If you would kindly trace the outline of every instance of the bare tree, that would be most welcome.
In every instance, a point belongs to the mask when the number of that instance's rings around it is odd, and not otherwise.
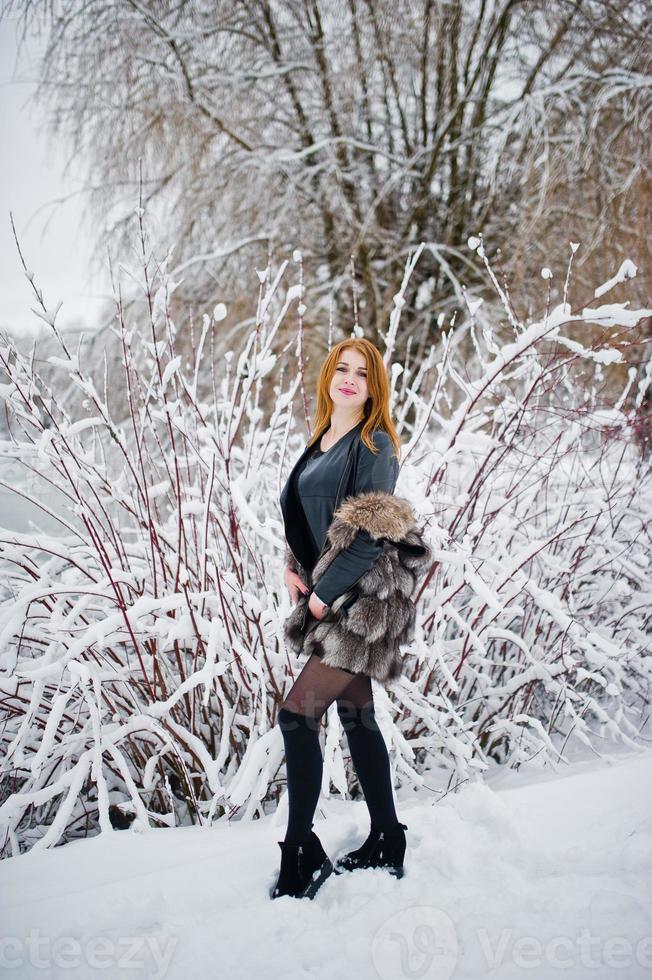
[[[207,304],[240,295],[254,262],[265,264],[270,252],[302,246],[313,315],[319,316],[335,294],[337,312],[350,323],[349,261],[354,256],[365,323],[384,330],[409,252],[422,240],[433,244],[412,280],[404,315],[420,351],[424,351],[434,331],[429,298],[458,303],[454,283],[478,284],[481,276],[463,246],[467,236],[481,230],[491,248],[517,242],[515,268],[526,282],[570,212],[573,234],[584,236],[585,256],[607,242],[649,175],[650,47],[649,7],[639,0],[466,0],[410,0],[399,8],[388,0],[191,0],[172,3],[138,0],[10,0],[8,10],[21,13],[25,30],[48,31],[39,96],[50,108],[53,132],[72,138],[72,156],[88,163],[90,212],[114,235],[124,234],[133,206],[141,158],[147,210],[157,216],[163,237],[176,243],[176,271],[185,277],[177,296]],[[576,196],[588,184],[579,210]]]

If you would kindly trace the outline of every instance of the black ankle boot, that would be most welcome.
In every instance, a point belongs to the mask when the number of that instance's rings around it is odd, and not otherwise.
[[[403,863],[406,847],[406,839],[404,831],[408,829],[406,824],[398,823],[393,829],[382,831],[375,829],[371,830],[368,837],[361,847],[348,853],[335,861],[334,870],[336,874],[357,869],[380,868],[386,869],[397,878],[403,877],[404,873]]]
[[[278,842],[281,849],[281,866],[277,883],[270,893],[272,899],[287,895],[294,897],[306,897],[312,899],[320,887],[333,870],[333,866],[314,831],[311,831],[309,838],[301,844],[294,844],[283,841]]]

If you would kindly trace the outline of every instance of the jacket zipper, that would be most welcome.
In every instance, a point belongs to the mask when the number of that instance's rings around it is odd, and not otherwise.
[[[351,449],[348,454],[346,463],[338,485],[335,502],[334,513],[337,509],[339,502],[339,497],[340,491],[345,474],[346,475],[351,459]]]
[[[308,601],[307,599],[302,619],[301,628],[302,633],[305,629],[305,625],[308,611],[309,611],[308,606]]]

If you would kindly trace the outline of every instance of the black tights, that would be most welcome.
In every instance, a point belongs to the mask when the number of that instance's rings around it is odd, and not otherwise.
[[[353,764],[368,807],[372,829],[388,829],[395,826],[398,821],[394,804],[388,751],[375,717],[371,679],[365,674],[351,674],[341,669],[324,665],[317,656],[311,654],[277,714],[285,746],[289,809],[288,823],[285,840],[294,843],[302,843],[310,835],[314,814],[320,794],[323,771],[323,760],[319,738],[320,720],[335,699],[339,716],[346,734]]]

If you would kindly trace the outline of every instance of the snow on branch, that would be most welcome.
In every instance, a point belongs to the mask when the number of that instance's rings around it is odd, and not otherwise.
[[[229,323],[229,309],[219,302],[203,317],[200,336],[178,329],[171,316],[169,265],[148,253],[139,208],[141,320],[127,328],[119,289],[113,333],[122,353],[121,378],[111,393],[119,418],[51,322],[62,351],[48,358],[50,385],[7,337],[0,346],[1,394],[10,424],[0,447],[7,489],[36,507],[44,525],[25,532],[0,529],[0,733],[3,791],[0,801],[0,849],[5,856],[111,827],[116,806],[140,829],[256,816],[277,805],[285,787],[277,711],[299,665],[285,647],[282,626],[291,604],[282,582],[284,535],[278,500],[280,488],[309,431],[301,320],[311,301],[288,261],[259,273],[255,323],[239,348],[215,355],[215,334]],[[440,766],[452,786],[493,765],[564,764],[567,746],[576,739],[597,751],[606,738],[636,745],[648,701],[651,487],[649,444],[638,440],[636,428],[650,371],[605,398],[599,375],[617,368],[618,327],[627,335],[647,311],[617,305],[573,311],[570,301],[525,320],[510,316],[510,299],[482,253],[487,275],[498,296],[494,307],[461,297],[460,321],[448,330],[432,296],[422,300],[438,324],[438,339],[422,359],[395,362],[405,288],[425,253],[445,260],[442,250],[422,244],[409,257],[382,338],[403,452],[397,492],[409,498],[427,526],[433,564],[419,585],[417,636],[405,655],[405,673],[385,695],[397,709],[388,719],[399,779],[417,786],[424,765]],[[326,785],[346,794],[339,721],[332,710],[327,721]],[[72,416],[62,392],[72,384],[85,407]],[[592,344],[581,331],[588,320],[607,326]],[[594,293],[630,277],[631,262]],[[298,342],[287,338],[288,318],[299,315]],[[578,370],[588,365],[594,373],[580,385]]]

